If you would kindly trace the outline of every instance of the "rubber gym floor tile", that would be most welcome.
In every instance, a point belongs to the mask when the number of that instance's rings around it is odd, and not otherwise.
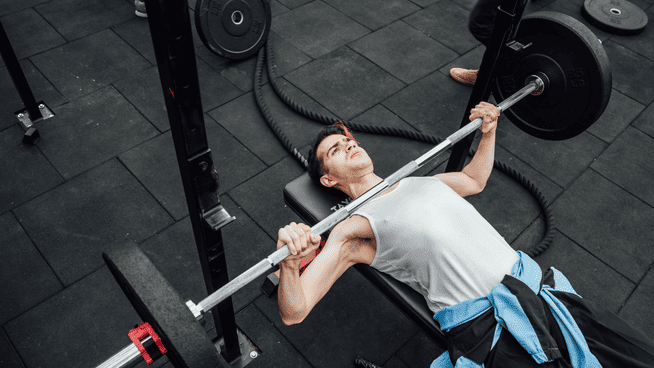
[[[212,68],[214,73],[220,75],[243,92],[248,92],[253,90],[253,83],[254,73],[257,61],[256,55],[250,58],[243,60],[230,60],[217,55],[212,52],[203,45],[196,49],[197,63],[204,62]],[[265,74],[261,78],[265,84],[268,80]]]
[[[588,132],[608,143],[612,142],[619,135],[627,128],[630,124],[644,109],[643,105],[615,90],[612,90],[611,96],[608,104],[602,115],[592,126],[587,129]]]
[[[232,279],[244,272],[257,263],[267,257],[276,250],[277,233],[273,239],[267,235],[252,218],[245,213],[229,196],[222,196],[223,205],[231,216],[235,216],[236,220],[222,229],[228,268],[228,273]],[[260,290],[267,273],[257,278],[232,296],[236,311],[246,307],[259,297],[265,298]]]
[[[333,8],[320,1],[315,1],[277,16],[272,21],[272,30],[292,44],[301,51],[314,58],[318,58],[369,33],[370,31]]]
[[[288,74],[285,78],[329,110],[341,118],[346,120],[355,117],[404,87],[403,83],[388,73],[358,54],[346,48],[341,48]]]
[[[25,312],[47,298],[63,289],[63,287],[45,261],[38,252],[13,215],[8,212],[0,216],[0,233],[2,237],[1,241],[3,245],[0,249],[0,281],[3,291],[0,295],[0,325],[5,323]]]
[[[654,76],[651,72],[654,68],[654,61],[648,59],[618,44],[611,39],[604,43],[604,47],[608,55],[611,64],[613,84],[613,88],[641,103],[647,105],[654,101]]]
[[[650,268],[649,272],[642,280],[621,309],[618,315],[626,320],[634,327],[640,331],[652,341],[654,341],[654,319],[651,312],[654,301],[654,293],[651,291],[654,290],[654,269]]]
[[[654,137],[654,102],[642,112],[636,119],[632,124],[632,126],[638,129],[652,137]]]
[[[466,9],[448,0],[440,0],[434,4],[404,19],[404,21],[437,41],[460,54],[464,54],[480,44],[471,34],[468,28],[468,24],[469,10]]]
[[[502,116],[499,121],[497,132],[497,144],[501,146],[549,178],[561,187],[565,187],[588,167],[591,162],[604,150],[607,144],[587,132],[582,133],[576,137],[560,141],[550,141],[532,137],[513,125],[506,117]]]
[[[264,118],[259,111],[254,98],[253,93],[249,93],[209,112],[209,116],[215,120],[260,160],[264,162],[267,166],[271,166],[278,162],[289,154],[280,143],[265,122]]]
[[[319,122],[303,116],[298,113],[286,104],[275,92],[270,84],[262,86],[262,100],[267,110],[274,120],[278,128],[294,147],[298,148],[307,144],[312,144],[319,132],[325,128],[328,124]],[[313,113],[334,119],[334,115],[328,111],[293,85],[282,78],[278,80],[278,84],[282,92],[295,104]],[[282,142],[277,138],[277,143],[283,147]]]
[[[138,111],[141,114],[161,132],[170,131],[170,125],[159,75],[157,66],[146,69],[132,78],[126,78],[112,84],[123,97],[129,101]]]
[[[119,158],[131,172],[163,207],[178,221],[188,215],[188,210],[171,132],[167,132],[132,149],[120,155]],[[220,185],[219,192],[223,193],[236,186],[264,170],[266,166],[221,127],[216,124],[211,118],[205,116],[205,123],[208,145],[211,150],[215,168],[220,178]]]
[[[35,9],[60,33],[68,40],[72,40],[80,38],[102,30],[115,24],[124,22],[135,17],[133,3],[125,1],[81,0],[53,0],[44,4],[36,6]]]
[[[0,0],[0,16],[12,13],[29,8],[42,3],[49,1],[50,0],[27,0],[23,1],[7,0]]]
[[[129,240],[137,242],[143,241],[173,223],[170,217],[141,185],[117,160],[113,159],[17,208],[14,212],[30,238],[64,285],[67,286],[98,268],[103,263],[99,253],[111,245]]]
[[[345,0],[325,0],[325,2],[368,28],[372,30],[376,30],[396,20],[406,16],[420,9],[421,8],[406,0],[384,0],[380,1],[372,0],[366,0],[353,2]]]
[[[394,355],[391,359],[384,364],[384,368],[408,368],[408,366],[403,363],[398,357]],[[377,362],[373,362],[374,365]]]
[[[294,9],[301,6],[306,4],[312,2],[312,0],[278,0],[279,2],[285,6],[290,9]]]
[[[260,354],[257,358],[248,363],[247,367],[258,368],[277,368],[290,367],[307,368],[312,367],[303,356],[302,352],[299,352],[270,322],[254,305],[251,305],[236,314],[236,319],[237,325],[259,350]]]
[[[349,45],[352,49],[365,57],[394,76],[406,83],[411,83],[423,77],[432,72],[442,65],[453,60],[458,57],[457,53],[430,38],[402,21],[398,21],[354,42]]]
[[[648,22],[650,26],[645,28],[641,34],[625,36],[615,35],[611,36],[611,40],[637,53],[646,57],[650,60],[654,61],[654,47],[651,46],[654,44],[654,30],[651,26],[651,22]],[[654,19],[654,6],[650,6],[645,12],[649,20]]]
[[[592,170],[587,170],[552,204],[557,220],[557,228],[573,241],[631,281],[636,283],[645,274],[654,260],[654,249],[650,246],[654,241],[654,232],[650,230],[654,219],[654,209],[601,176]]]
[[[107,29],[32,57],[32,61],[48,80],[69,100],[73,100],[103,87],[111,83],[138,73],[152,65],[140,55],[129,45],[121,39],[113,32]]]
[[[64,178],[69,179],[114,156],[158,135],[157,130],[134,109],[113,87],[109,86],[61,107],[57,109],[57,123],[53,118],[39,128],[40,133],[43,138],[38,144],[43,153],[58,170]]]
[[[274,17],[289,10],[287,7],[283,5],[279,2],[275,0],[271,0],[273,1],[270,1],[271,13],[271,17]]]
[[[494,168],[485,188],[481,193],[466,198],[489,223],[510,243],[515,239],[539,216],[542,211],[536,199],[518,181],[503,173],[499,169]],[[541,182],[547,181],[543,178]]]
[[[426,134],[430,134],[443,139],[450,135],[460,127],[466,103],[471,92],[470,88],[456,82],[449,77],[439,73],[433,73],[419,80],[384,101],[382,105],[400,117],[412,126]]]
[[[299,216],[285,204],[283,197],[283,190],[286,184],[304,173],[304,170],[294,158],[288,157],[251,179],[228,192],[228,194],[240,208],[272,238],[276,241],[278,230],[292,222],[302,222]]]
[[[450,77],[450,69],[455,68],[474,69],[472,70],[479,69],[481,64],[486,48],[483,44],[481,44],[470,51],[464,54],[460,57],[440,68],[439,71],[446,76]],[[472,86],[467,86],[470,94],[472,93]]]
[[[16,351],[4,332],[0,328],[0,363],[4,367],[23,368],[25,367],[19,357]]]
[[[22,143],[23,132],[17,125],[0,132],[0,169],[3,179],[0,185],[0,214],[18,206],[23,203],[48,191],[60,184],[64,181],[57,171],[53,168],[46,158],[42,155],[37,146]]]
[[[206,112],[224,104],[244,94],[243,92],[213,69],[206,63],[196,57],[196,61],[200,88],[202,107],[203,111]]]
[[[6,32],[12,47],[16,55],[19,60],[25,58],[66,43],[67,41],[33,9],[29,8],[1,18],[0,20]]]
[[[302,323],[290,326],[283,325],[279,314],[278,299],[277,295],[270,298],[258,298],[255,304],[292,345],[300,350],[313,367],[351,367],[357,355],[382,362],[386,361],[418,332],[417,327],[397,309],[370,283],[354,269],[349,269],[339,278]]]
[[[88,276],[8,323],[3,327],[24,363],[26,367],[95,367],[130,343],[127,333],[141,321],[107,268],[103,267]],[[101,259],[99,252],[97,256]]]
[[[654,164],[651,159],[654,155],[654,138],[650,137],[643,133],[633,128],[628,128],[599,156],[591,166],[595,170],[605,177],[652,206],[654,206],[654,189],[651,184],[651,174],[654,169]]]
[[[409,368],[429,367],[433,361],[445,351],[445,347],[438,346],[422,332],[418,332],[412,339],[397,352],[397,357]]]
[[[208,296],[200,264],[199,257],[190,219],[187,217],[139,245],[184,300],[191,300],[196,304]],[[277,242],[271,239],[250,219],[238,207],[228,196],[221,196],[221,203],[231,216],[235,216],[236,220],[221,229],[225,254],[227,263],[227,272],[231,280],[275,251]],[[233,304],[236,311],[243,309],[262,294],[260,289],[266,275],[262,275],[232,295]]]
[[[547,228],[546,222],[542,213],[538,218],[529,225],[516,239],[509,243],[514,250],[519,250],[530,253],[537,252],[537,256],[543,251],[541,242],[545,239]],[[556,228],[557,217],[554,213],[554,228]]]
[[[474,6],[477,1],[478,0],[453,0],[453,2],[467,9],[467,10],[471,10]]]
[[[27,58],[19,62],[23,73],[28,83],[36,102],[42,101],[56,114],[56,107],[66,102],[64,98],[36,68]],[[8,71],[5,67],[0,67],[0,88],[3,92],[3,97],[0,101],[0,130],[19,122],[14,113],[25,108]],[[37,121],[36,129],[42,124]]]
[[[549,248],[540,255],[534,258],[543,270],[553,267],[562,272],[570,282],[575,291],[583,298],[591,301],[615,313],[627,299],[634,289],[636,285],[566,237],[557,231],[554,239]]]
[[[282,37],[273,32],[269,32],[269,40],[266,45],[266,58],[270,57],[270,53],[273,52],[274,59],[275,73],[277,77],[282,77],[292,71],[310,62],[312,59],[303,53]],[[269,49],[272,45],[272,50]],[[267,67],[265,69],[267,73]]]
[[[157,65],[154,49],[149,26],[147,18],[134,17],[133,19],[114,25],[111,29],[122,39],[126,42],[135,50],[149,62],[153,65]]]
[[[526,163],[500,146],[496,145],[495,154],[495,159],[515,170],[538,187],[548,202],[550,203],[558,196],[562,193],[563,189],[549,178],[542,174]],[[499,173],[502,171],[496,167],[492,171]],[[506,175],[504,172],[502,175]]]

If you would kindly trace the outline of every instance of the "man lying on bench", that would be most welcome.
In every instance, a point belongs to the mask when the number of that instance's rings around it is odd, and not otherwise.
[[[494,158],[495,133],[499,112],[493,105],[483,102],[471,110],[470,121],[482,117],[482,138],[471,162],[460,172],[439,174],[432,177],[407,177],[394,185],[333,228],[322,250],[300,275],[299,268],[304,258],[315,253],[321,239],[308,225],[292,223],[279,230],[277,248],[288,245],[291,255],[280,263],[279,306],[283,322],[287,325],[301,323],[339,277],[350,267],[362,262],[409,285],[423,296],[450,341],[447,351],[432,363],[432,367],[504,367],[527,367],[543,364],[548,367],[654,367],[654,345],[615,314],[579,297],[564,276],[552,267],[543,273],[537,263],[523,253],[514,251],[498,232],[463,198],[482,191],[492,170]],[[374,174],[371,159],[345,126],[338,124],[325,129],[319,134],[309,155],[309,176],[324,186],[338,189],[355,199],[384,179]]]

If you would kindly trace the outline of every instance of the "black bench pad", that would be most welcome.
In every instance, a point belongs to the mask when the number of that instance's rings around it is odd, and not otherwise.
[[[404,283],[398,281],[387,274],[379,271],[365,264],[358,264],[353,266],[378,288],[382,293],[426,334],[442,348],[446,348],[446,337],[440,329],[438,324],[433,318],[433,314],[429,308],[423,296]],[[307,225],[312,226],[351,201],[349,197],[339,191],[327,189],[316,184],[310,179],[309,175],[306,173],[287,184],[284,189],[284,199],[288,206],[299,215]],[[323,238],[327,238],[328,234],[323,234]]]

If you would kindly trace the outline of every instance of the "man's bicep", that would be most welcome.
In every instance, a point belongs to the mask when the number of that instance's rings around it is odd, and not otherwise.
[[[463,172],[451,172],[434,175],[434,176],[447,185],[462,197],[473,195],[479,193],[483,189],[479,183],[467,174]]]

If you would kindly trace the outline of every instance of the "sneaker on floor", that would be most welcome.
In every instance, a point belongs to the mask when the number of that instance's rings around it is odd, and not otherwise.
[[[138,17],[147,18],[147,16],[145,4],[144,0],[136,0],[134,1],[135,7],[135,13]]]
[[[478,69],[476,70],[457,68],[453,68],[449,71],[452,78],[458,82],[469,85],[474,85],[478,74]]]

